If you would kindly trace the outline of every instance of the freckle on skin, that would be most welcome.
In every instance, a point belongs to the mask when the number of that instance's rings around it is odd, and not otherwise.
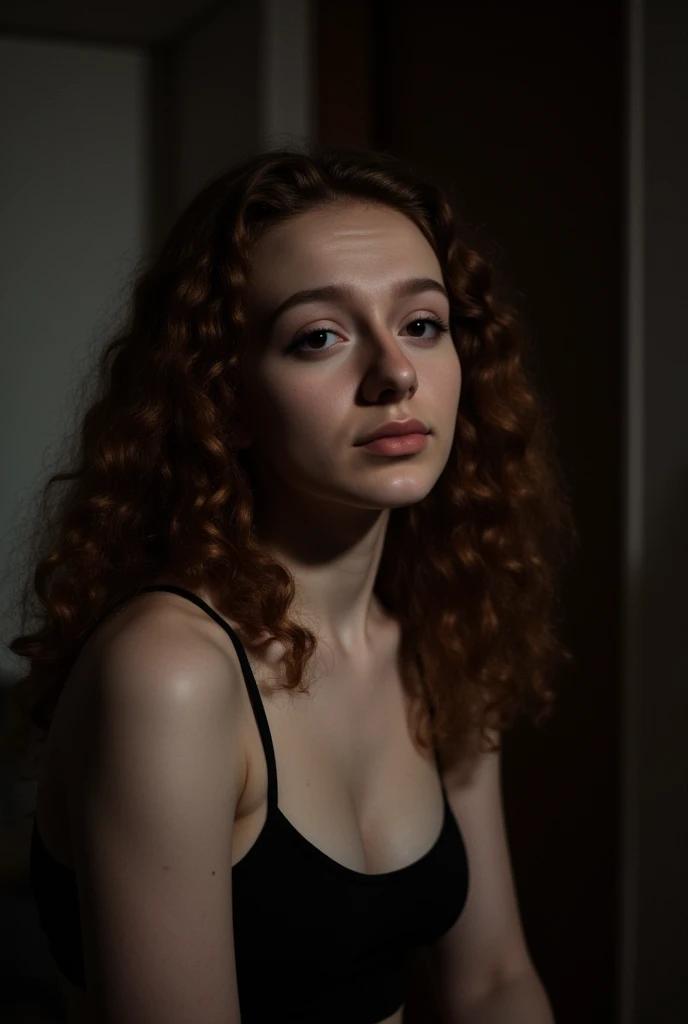
[[[164,870],[169,870],[169,866],[165,865],[163,867]]]
[[[214,875],[217,873],[214,871],[212,871],[212,875]]]

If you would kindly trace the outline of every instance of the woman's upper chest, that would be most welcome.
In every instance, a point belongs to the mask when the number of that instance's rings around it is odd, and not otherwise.
[[[399,631],[397,623],[388,624],[369,660],[356,665],[316,652],[309,695],[274,690],[275,669],[246,651],[260,694],[274,753],[279,811],[302,836],[332,859],[355,871],[376,874],[403,868],[425,854],[439,834],[445,809],[433,752],[422,751],[413,741],[408,706],[398,667]],[[260,834],[268,813],[269,752],[247,693],[244,716],[248,771],[235,822],[232,863],[236,864],[248,852]]]
[[[434,756],[415,746],[409,726],[408,707],[398,668],[399,624],[389,621],[377,631],[370,653],[353,665],[324,647],[317,650],[308,676],[313,678],[307,695],[275,690],[276,664],[245,649],[260,695],[274,753],[278,808],[299,833],[333,859],[359,872],[380,873],[406,866],[425,853],[439,832],[443,814],[443,801]],[[50,733],[38,791],[37,818],[42,837],[59,861],[73,864],[63,781],[68,771],[64,761],[79,747],[85,686],[89,678],[89,655],[80,660],[61,701]],[[236,810],[232,848],[232,866],[245,856],[261,832],[268,811],[268,757],[249,695],[249,681],[244,679],[242,733],[247,768],[246,781]],[[217,629],[217,625],[191,605],[189,611],[210,642],[220,642],[233,665],[227,670],[242,673],[239,658],[229,636]]]

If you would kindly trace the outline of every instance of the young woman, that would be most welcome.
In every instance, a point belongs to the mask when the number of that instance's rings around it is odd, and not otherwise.
[[[501,807],[499,737],[521,709],[542,717],[553,701],[547,679],[558,657],[570,658],[552,628],[556,570],[574,527],[541,405],[527,373],[515,317],[494,295],[489,268],[465,242],[446,196],[387,155],[342,149],[262,153],[211,183],[190,205],[136,286],[130,320],[101,357],[98,392],[84,416],[76,468],[52,478],[69,486],[51,515],[41,510],[42,547],[26,595],[40,598],[41,629],[16,637],[8,647],[31,663],[13,695],[42,749],[30,875],[42,923],[62,975],[70,1024],[231,1024],[282,1021],[327,1024],[401,1024],[410,956],[425,953],[427,998],[451,1024],[552,1024],[553,1015],[523,938]]]

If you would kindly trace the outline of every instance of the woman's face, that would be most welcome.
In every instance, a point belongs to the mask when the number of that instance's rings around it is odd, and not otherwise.
[[[248,292],[246,341],[242,369],[252,459],[272,492],[273,504],[333,513],[352,508],[378,510],[410,505],[425,498],[447,463],[454,436],[461,386],[460,362],[450,334],[422,319],[433,318],[448,324],[449,306],[437,257],[419,229],[403,214],[380,205],[344,202],[310,211],[266,230],[253,250]],[[398,456],[376,455],[356,443],[389,420],[405,420],[412,417],[422,420],[430,431],[425,447],[417,453]],[[330,297],[305,296],[285,304],[301,292],[330,288]],[[401,287],[422,279],[427,283],[401,294]]]

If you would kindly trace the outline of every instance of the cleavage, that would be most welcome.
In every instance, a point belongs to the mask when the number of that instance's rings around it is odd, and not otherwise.
[[[309,696],[279,692],[264,685],[265,672],[251,660],[267,718],[275,754],[279,811],[303,838],[333,860],[354,871],[371,874],[384,873],[409,865],[427,852],[440,831],[444,814],[443,794],[432,752],[421,751],[413,745],[406,718],[406,707],[397,674],[383,671],[367,693],[359,686],[356,697],[341,699],[346,680],[316,677]],[[232,863],[244,857],[259,836],[267,816],[267,765],[259,731],[247,693],[249,766],[247,782],[235,827]]]

